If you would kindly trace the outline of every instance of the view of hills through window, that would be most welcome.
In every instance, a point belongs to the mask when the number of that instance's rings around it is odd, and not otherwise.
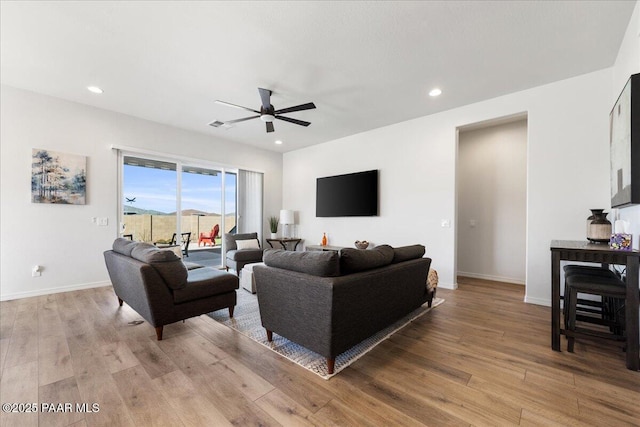
[[[125,215],[137,214],[170,215],[176,215],[177,179],[176,164],[129,157],[125,157],[123,186],[124,206]],[[182,215],[188,215],[193,214],[220,215],[222,211],[222,175],[220,171],[200,168],[183,166],[181,180],[182,187],[181,196]],[[236,213],[236,199],[237,175],[233,173],[226,173],[225,197],[226,215]]]

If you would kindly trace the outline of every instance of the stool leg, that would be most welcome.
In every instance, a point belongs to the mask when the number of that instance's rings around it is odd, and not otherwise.
[[[568,325],[565,326],[566,329],[570,331],[575,331],[576,321],[576,312],[577,296],[577,292],[575,289],[571,288],[569,292],[568,315]],[[568,336],[567,339],[568,339],[567,350],[572,353],[574,352],[574,346],[575,338],[572,336]]]

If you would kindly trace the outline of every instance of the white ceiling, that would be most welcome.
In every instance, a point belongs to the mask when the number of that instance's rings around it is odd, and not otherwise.
[[[142,2],[11,2],[1,1],[1,45],[0,74],[2,83],[234,141],[283,152],[323,142],[612,66],[636,1],[602,1],[478,1],[380,2],[373,1],[195,2],[146,1]],[[287,114],[313,123],[307,128],[276,120],[274,133],[267,134],[260,119],[239,123],[230,129],[208,127],[209,121],[239,119],[253,114],[214,103],[217,99],[259,110],[258,86],[273,90],[272,104],[278,109],[313,101],[318,109]],[[444,91],[439,98],[430,98],[426,93],[436,85]],[[85,89],[89,85],[101,86],[105,94],[95,96]],[[285,141],[280,147],[274,144],[276,138]]]

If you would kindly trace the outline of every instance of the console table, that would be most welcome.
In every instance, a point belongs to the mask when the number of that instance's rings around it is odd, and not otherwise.
[[[626,266],[626,293],[625,324],[627,337],[626,364],[628,369],[637,371],[640,367],[639,356],[639,307],[640,301],[639,291],[640,251],[629,251],[613,250],[607,245],[589,243],[584,241],[563,241],[555,240],[551,242],[552,306],[551,320],[552,328],[551,334],[552,350],[560,351],[560,339],[565,330],[560,328],[560,261],[570,261],[599,263],[605,266],[613,264]]]
[[[287,245],[289,243],[294,243],[293,251],[296,251],[298,245],[301,241],[303,239],[295,238],[278,238],[274,239],[268,238],[270,239],[266,239],[267,243],[273,248],[274,248],[272,242],[277,242],[281,245],[284,250],[288,250]]]

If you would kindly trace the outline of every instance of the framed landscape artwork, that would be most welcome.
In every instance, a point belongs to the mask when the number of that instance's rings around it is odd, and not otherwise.
[[[611,206],[615,208],[640,203],[640,74],[635,74],[630,77],[615,104],[610,114],[610,151],[611,173]]]
[[[43,149],[32,149],[31,199],[33,203],[68,204],[84,205],[86,201],[86,169],[87,161],[86,156],[62,153]]]

